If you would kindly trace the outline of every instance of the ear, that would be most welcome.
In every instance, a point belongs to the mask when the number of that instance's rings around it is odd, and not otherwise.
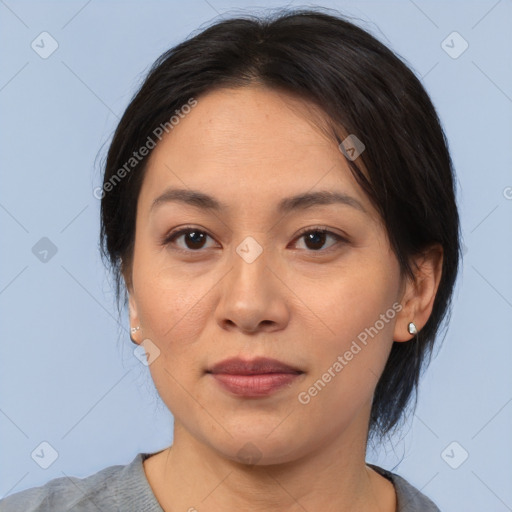
[[[137,306],[133,293],[129,292],[128,302],[129,306],[130,324],[130,328],[136,328],[140,325],[140,321]],[[139,343],[138,339],[137,339],[140,334],[140,329],[132,334],[130,330],[130,336],[133,342]]]
[[[129,292],[128,303],[129,303],[129,307],[130,321],[131,327],[137,327],[139,324],[139,319],[137,306],[133,293]]]
[[[417,256],[413,257],[412,266],[415,275],[414,279],[408,278],[403,288],[402,286],[403,293],[401,301],[402,309],[397,316],[394,332],[393,340],[399,342],[405,342],[410,340],[414,337],[408,332],[408,326],[410,322],[414,322],[419,333],[427,322],[432,312],[434,301],[438,288],[442,274],[443,250],[441,244],[436,244],[431,246]]]
[[[140,325],[140,322],[137,305],[135,300],[133,291],[133,287],[130,275],[130,269],[126,267],[125,262],[121,259],[121,271],[125,284],[128,294],[129,315],[130,319],[130,328],[135,328]],[[129,333],[133,341],[137,341],[136,337],[140,329],[137,333],[133,334]]]

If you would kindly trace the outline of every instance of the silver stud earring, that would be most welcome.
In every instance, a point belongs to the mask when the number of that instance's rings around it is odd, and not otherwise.
[[[408,332],[412,335],[416,335],[418,332],[415,324],[413,323],[415,322],[410,322],[408,325]]]

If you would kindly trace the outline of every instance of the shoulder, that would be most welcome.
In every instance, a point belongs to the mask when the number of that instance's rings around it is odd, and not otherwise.
[[[397,512],[440,512],[440,509],[431,500],[415,487],[402,477],[398,475],[373,464],[366,464],[383,476],[391,480],[395,488],[397,499]]]
[[[0,501],[0,512],[15,512],[23,510],[25,512],[44,512],[48,511],[62,512],[66,511],[85,512],[102,510],[103,512],[129,510],[145,510],[153,512],[162,512],[145,476],[143,466],[143,461],[147,454],[139,453],[129,464],[109,466],[94,474],[84,478],[70,476],[56,478],[39,487],[34,487],[8,496]]]

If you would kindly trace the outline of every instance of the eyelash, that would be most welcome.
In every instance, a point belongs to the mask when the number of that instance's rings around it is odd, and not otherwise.
[[[305,228],[299,232],[297,236],[294,240],[298,240],[305,235],[311,233],[319,233],[331,236],[336,240],[336,243],[324,250],[305,250],[313,254],[318,253],[325,253],[335,249],[338,244],[348,243],[348,240],[344,237],[333,232],[324,227],[318,227],[312,227]],[[171,245],[171,243],[181,236],[194,232],[204,234],[213,239],[206,231],[198,229],[194,227],[184,227],[165,236],[162,242],[163,246]],[[174,251],[185,253],[199,253],[204,252],[201,248],[197,250],[176,248],[173,248]]]

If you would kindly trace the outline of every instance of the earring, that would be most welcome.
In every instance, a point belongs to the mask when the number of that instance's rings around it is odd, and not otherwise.
[[[130,339],[132,343],[138,345],[138,343],[133,339],[132,335],[140,329],[140,325],[134,328],[132,328],[134,327],[130,328],[131,335],[130,333]]]
[[[410,322],[408,325],[408,332],[414,336],[415,335],[418,333],[416,325],[415,326],[414,322]]]

